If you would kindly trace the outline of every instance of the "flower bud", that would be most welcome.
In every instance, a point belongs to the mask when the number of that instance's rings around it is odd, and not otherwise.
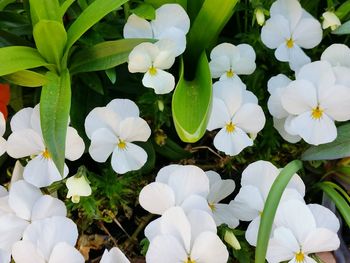
[[[240,250],[241,248],[240,244],[233,232],[229,230],[226,230],[225,235],[224,233],[224,238],[225,242],[229,244],[232,247],[237,250]]]
[[[67,179],[66,184],[66,185],[68,189],[67,198],[71,198],[72,202],[75,203],[79,203],[81,195],[82,196],[87,196],[91,195],[92,189],[91,191],[90,183],[86,177],[84,173],[82,173],[82,167],[80,167],[77,174]]]
[[[255,14],[257,22],[260,26],[263,26],[265,22],[265,17],[264,10],[261,8],[256,8],[255,10]]]
[[[327,11],[322,14],[323,19],[322,28],[325,29],[329,27],[330,27],[332,31],[339,27],[341,24],[340,20],[339,19],[334,12],[330,11]]]

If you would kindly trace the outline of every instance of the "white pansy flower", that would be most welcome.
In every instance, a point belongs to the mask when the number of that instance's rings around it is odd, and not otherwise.
[[[168,40],[161,40],[154,44],[150,43],[142,43],[137,46],[133,49],[129,55],[128,68],[131,73],[139,72],[141,73],[145,73],[142,82],[144,86],[149,88],[153,88],[156,94],[165,94],[170,92],[174,89],[175,85],[175,79],[173,75],[165,71],[165,69],[169,69],[174,63],[175,57],[169,48],[171,44]]]
[[[85,258],[74,247],[78,237],[77,227],[73,221],[64,217],[53,217],[33,222],[26,230],[23,235],[23,240],[16,242],[12,248],[12,254],[16,263],[56,263],[60,262],[71,263],[83,263]]]
[[[220,130],[214,138],[214,146],[219,150],[224,152],[228,155],[233,156],[238,154],[245,148],[253,145],[253,141],[247,134],[256,134],[264,127],[265,121],[265,117],[263,111],[259,105],[257,105],[257,98],[250,92],[246,91],[244,84],[237,80],[234,81],[222,80],[213,84],[213,104],[211,113],[207,127],[207,130],[211,131],[220,128]]]
[[[295,115],[285,127],[287,131],[291,131],[291,133],[297,134],[310,144],[317,145],[333,141],[337,136],[337,130],[334,121],[345,121],[350,119],[350,89],[344,86],[336,84],[336,79],[331,66],[327,61],[318,61],[306,65],[302,67],[296,76],[296,80],[291,82],[284,90],[281,99],[283,108],[291,115]]]
[[[281,203],[276,213],[275,220],[276,227],[273,232],[273,236],[270,240],[267,252],[267,259],[269,263],[275,263],[287,261],[298,263],[315,263],[317,262],[308,255],[313,253],[336,250],[340,244],[340,242],[336,232],[331,230],[336,228],[334,218],[330,217],[329,211],[327,211],[319,207],[317,215],[324,218],[328,218],[330,221],[319,224],[318,221],[323,219],[316,219],[312,211],[309,206],[302,202],[297,200],[291,200]]]
[[[290,118],[294,116],[289,114],[283,107],[281,101],[281,97],[285,88],[288,86],[291,81],[288,77],[282,74],[273,77],[269,80],[267,85],[270,96],[268,100],[268,108],[270,113],[273,117],[273,124],[276,129],[282,137],[282,138],[291,143],[295,143],[301,140],[301,137],[295,134],[291,134],[290,132],[286,131],[285,126],[286,121],[289,121]]]
[[[48,195],[43,195],[39,189],[23,180],[19,180],[12,185],[8,194],[4,193],[0,199],[0,225],[4,227],[0,229],[0,249],[7,251],[10,253],[12,245],[17,241],[21,239],[24,231],[32,222],[46,218],[56,216],[66,216],[66,208],[64,204],[61,200],[52,197]]]
[[[236,46],[232,44],[228,43],[222,43],[213,48],[210,54],[210,58],[211,60],[209,64],[211,72],[212,78],[220,78],[220,80],[227,79],[238,78],[240,81],[239,75],[248,75],[253,73],[256,67],[255,61],[256,57],[255,51],[250,45],[246,44],[241,44]]]
[[[149,263],[172,262],[180,262],[191,263],[195,262],[212,263],[226,263],[228,259],[228,253],[226,247],[217,235],[215,222],[209,214],[200,210],[192,210],[187,217],[181,207],[173,207],[164,213],[160,219],[159,233],[151,241],[146,256],[146,261]]]
[[[189,165],[185,166],[177,165],[170,165],[161,169],[156,177],[156,181],[145,186],[141,191],[139,197],[140,205],[146,210],[154,214],[162,214],[172,207],[176,206],[180,206],[187,212],[193,209],[201,209],[209,212],[210,210],[206,198],[209,192],[209,180],[204,171],[195,166]]]
[[[134,14],[130,15],[124,27],[123,33],[125,38],[152,38],[160,40],[167,39],[165,40],[170,40],[174,44],[170,47],[176,57],[184,52],[186,45],[186,34],[188,33],[190,25],[190,21],[188,16],[186,12],[180,5],[176,4],[166,4],[159,7],[156,11],[155,19],[150,22]]]
[[[133,101],[126,99],[114,99],[104,107],[97,107],[90,112],[86,118],[85,123],[85,130],[87,135],[91,140],[91,144],[89,148],[89,152],[92,158],[98,162],[105,162],[112,153],[111,163],[113,168],[117,173],[122,174],[131,171],[140,169],[147,162],[147,154],[144,149],[134,143],[138,141],[144,142],[149,138],[151,131],[146,121],[139,117],[139,110],[137,106]]]
[[[105,250],[100,261],[100,263],[130,263],[130,262],[120,249],[116,247],[113,247],[113,248],[108,251],[109,250]]]
[[[245,221],[251,221],[246,231],[245,236],[248,243],[254,246],[256,245],[261,216],[263,212],[264,205],[271,187],[281,170],[279,169],[269,162],[265,161],[258,161],[248,165],[246,169],[242,172],[241,189],[233,201],[231,201],[230,205],[238,219]],[[285,192],[283,193],[281,202],[291,199],[298,199],[303,200],[303,196],[305,195],[305,185],[299,176],[295,174],[287,186]]]
[[[219,226],[222,224],[227,224],[230,228],[234,228],[238,226],[239,222],[231,208],[228,204],[218,203],[222,200],[229,196],[234,191],[235,187],[235,182],[231,179],[222,180],[220,175],[213,171],[207,171],[205,172],[209,179],[210,188],[209,193],[207,197],[208,204],[212,211],[213,217],[217,226]]]
[[[6,129],[6,121],[3,114],[0,111],[0,156],[4,154],[6,151],[6,141],[3,137],[4,134]]]
[[[322,24],[322,28],[325,29],[329,28],[330,27],[332,31],[338,28],[341,24],[341,22],[335,13],[330,11],[327,11],[322,14],[323,21]]]
[[[16,113],[13,117],[10,122],[12,133],[8,138],[7,147],[7,153],[14,158],[33,157],[24,168],[23,176],[26,181],[38,187],[43,187],[51,185],[53,182],[62,180],[62,177],[54,163],[49,152],[48,151],[43,138],[40,122],[39,104],[33,108],[25,108]],[[65,158],[72,161],[77,160],[83,154],[85,146],[82,139],[73,127],[68,127],[66,137]],[[63,177],[66,177],[68,173],[68,168],[65,164]]]
[[[303,65],[308,63],[312,60],[303,52],[302,48],[309,49],[318,45],[322,39],[322,30],[320,22],[303,10],[298,0],[277,0],[272,5],[270,11],[271,17],[266,22],[261,31],[261,38],[263,43],[270,49],[275,49],[275,57],[280,61],[289,62],[291,68],[296,71]]]
[[[68,189],[67,195],[66,197],[71,199],[73,203],[79,203],[81,195],[82,196],[90,196],[92,192],[89,180],[87,179],[85,174],[82,174],[82,171],[77,171],[79,172],[75,175],[67,179],[66,184],[66,185]],[[81,169],[86,169],[84,168],[78,168]]]

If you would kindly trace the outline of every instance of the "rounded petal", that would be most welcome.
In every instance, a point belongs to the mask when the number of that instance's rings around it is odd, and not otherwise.
[[[152,66],[152,64],[155,58],[159,53],[159,50],[157,46],[151,43],[146,42],[138,45],[130,52],[128,60],[128,66],[129,72],[134,73],[138,72],[143,73],[147,72]]]
[[[28,108],[24,108],[17,112],[12,118],[10,124],[12,132],[19,131],[25,129],[32,129],[31,122],[31,116],[33,112],[33,108],[29,107]]]
[[[27,220],[31,220],[32,211],[33,207],[42,195],[40,190],[32,185],[22,180],[14,183],[11,188],[9,192],[9,204],[18,217]]]
[[[6,263],[10,263],[11,261],[11,254],[10,252],[0,248],[0,262]]]
[[[216,182],[210,186],[210,191],[208,195],[207,199],[209,203],[214,204],[219,202],[231,194],[232,194],[235,188],[235,182],[231,179],[222,180],[220,179],[221,180]]]
[[[89,152],[92,158],[93,159],[98,162],[105,162],[117,146],[118,140],[118,138],[108,129],[104,128],[100,128],[92,134],[91,139],[91,144],[89,148]]]
[[[6,128],[6,121],[4,117],[3,113],[0,112],[0,136],[3,136],[5,132]]]
[[[156,182],[161,182],[167,184],[169,180],[169,176],[175,171],[179,168],[182,167],[183,167],[183,165],[175,164],[171,164],[163,167],[159,170],[155,179]]]
[[[286,18],[290,24],[290,27],[293,29],[297,24],[302,16],[302,10],[303,10],[299,2],[298,1],[290,0],[279,0],[274,2],[271,6],[270,11],[270,16],[272,17],[280,15]]]
[[[160,223],[161,221],[161,217],[158,218],[150,222],[145,228],[144,232],[145,236],[150,242],[157,236],[162,234],[161,229]]]
[[[120,139],[128,142],[139,141],[143,141],[143,142],[147,141],[151,134],[151,130],[149,126],[146,121],[139,117],[128,117],[130,118],[126,118],[121,121],[119,126],[118,133]]]
[[[285,128],[285,124],[286,118],[279,119],[275,118],[273,118],[273,124],[274,128],[278,131],[282,138],[290,143],[296,143],[300,141],[301,139],[302,138],[298,135],[293,135],[287,132]]]
[[[230,60],[228,56],[222,56],[218,57],[210,58],[212,59],[209,63],[209,65],[211,73],[212,78],[218,78],[222,76],[222,75],[226,75],[226,72],[230,70],[231,65]],[[215,49],[214,47],[213,51]]]
[[[114,149],[111,160],[112,167],[114,171],[120,174],[123,174],[127,172],[140,169],[146,162],[147,160],[147,154],[144,149],[139,146],[132,143],[126,143],[126,148],[124,149],[120,149],[117,147]]]
[[[141,191],[139,195],[139,203],[143,208],[151,213],[160,215],[164,213],[168,209],[175,205],[175,198],[173,190],[167,185],[162,183],[157,182],[153,182],[145,186]]]
[[[207,126],[207,130],[211,131],[216,129],[219,128],[225,127],[226,123],[230,121],[231,117],[227,107],[226,106],[224,101],[218,98],[213,97],[212,106],[211,112]]]
[[[122,263],[130,263],[130,262],[120,249],[116,247],[114,247],[109,251],[105,250],[102,256],[100,263],[117,263],[115,262]]]
[[[279,173],[279,171],[277,167],[276,167],[271,163],[267,161],[260,160],[252,163],[248,165],[245,169],[242,174],[241,185],[244,186],[251,185],[257,187],[257,188],[262,190],[262,192],[269,192],[269,190],[275,179]]]
[[[54,246],[48,262],[51,263],[63,263],[61,262],[70,263],[83,263],[85,262],[84,258],[80,252],[73,246],[64,242],[61,242]]]
[[[258,133],[264,127],[266,119],[263,111],[261,107],[258,105],[250,103],[246,103],[238,110],[232,119],[232,122],[238,127],[248,133]]]
[[[167,64],[163,64],[162,68],[165,69],[169,68],[174,64],[175,58],[176,57],[180,55],[185,51],[186,47],[186,35],[179,29],[175,27],[171,27],[166,30],[156,37],[161,40],[156,43],[156,44],[160,42],[165,40],[169,42],[165,50],[163,49],[166,53],[160,57],[166,57],[167,59]]]
[[[350,51],[349,47],[343,44],[333,44],[324,50],[324,51],[321,56],[321,60],[323,61],[327,61],[333,66],[339,66],[350,67]]]
[[[261,39],[264,44],[269,48],[271,49],[275,49],[278,47],[288,39],[291,37],[289,25],[288,20],[284,17],[280,15],[277,15],[267,20],[261,31]]]
[[[222,224],[226,224],[231,228],[235,228],[239,225],[239,221],[236,217],[235,215],[235,211],[232,209],[231,210],[231,206],[227,204],[216,204],[214,209],[213,211],[213,215],[216,225],[219,226]]]
[[[310,144],[317,145],[326,143],[331,142],[336,139],[337,135],[337,130],[333,120],[324,113],[320,119],[313,119],[311,111],[302,114],[294,118],[291,122],[292,129],[297,132],[298,135],[303,138],[306,142]]]
[[[316,228],[308,234],[306,238],[303,241],[303,250],[307,253],[314,253],[319,252],[332,251],[338,249],[340,245],[340,241],[338,235],[334,232],[328,229],[324,228]]]
[[[80,158],[84,152],[85,148],[85,145],[83,140],[79,135],[77,131],[77,130],[72,127],[68,127],[67,132],[66,139],[65,154],[65,158],[71,161],[74,161]]]
[[[128,17],[128,19],[123,29],[123,34],[124,38],[153,38],[153,34],[151,24],[146,20],[137,16],[138,15],[132,14]]]
[[[42,136],[31,129],[22,129],[11,134],[8,139],[7,144],[7,152],[11,157],[16,158],[22,158],[28,156],[41,154],[45,149]]]
[[[67,210],[65,204],[60,200],[49,195],[45,195],[43,196],[42,196],[37,200],[33,206],[31,219],[32,221],[46,218],[54,216],[61,216],[65,217],[67,214]]]
[[[336,77],[336,84],[338,85],[347,86],[345,87],[350,87],[350,67],[337,66],[332,68]]]
[[[87,180],[86,176],[82,175],[84,176],[72,176],[67,179],[66,184],[66,185],[68,189],[67,196],[65,197],[70,198],[76,196],[90,196],[92,192],[92,190],[90,186],[90,182]],[[79,169],[78,172],[79,174]]]
[[[30,120],[31,128],[39,134],[42,134],[41,126],[40,115],[40,106],[38,103],[33,109]]]
[[[1,137],[0,138],[0,156],[4,154],[6,152],[7,148],[7,143],[5,139]]]
[[[13,214],[8,214],[0,217],[0,248],[10,252],[13,245],[13,244],[21,239],[24,231],[27,227],[29,224],[29,222],[16,216]]]
[[[211,232],[215,234],[216,234],[217,230],[215,221],[214,220],[211,215],[204,211],[198,210],[195,209],[190,212],[189,212],[187,217],[191,226],[191,239],[192,243],[199,237],[201,233],[206,232]]]
[[[211,208],[210,208],[208,203],[206,199],[202,196],[195,194],[193,194],[186,198],[181,204],[181,208],[183,208],[184,212],[187,214],[194,210],[195,209],[207,212],[207,213],[212,214]]]
[[[20,161],[17,160],[13,169],[12,175],[11,178],[11,185],[15,182],[20,180],[24,180],[23,179],[24,168],[20,162]]]
[[[32,242],[28,241],[19,241],[14,244],[12,250],[12,254],[13,258],[16,263],[46,263],[45,259],[42,254],[38,251],[37,247]]]
[[[290,67],[293,71],[298,72],[301,67],[311,62],[311,59],[305,53],[298,45],[294,45],[293,48],[292,48],[288,50],[289,54],[289,63]]]
[[[228,259],[229,255],[226,247],[217,235],[211,232],[202,232],[195,240],[193,245],[190,257],[194,262],[213,263],[226,263]]]
[[[166,94],[172,91],[175,87],[175,79],[173,75],[172,74],[160,69],[156,69],[156,74],[151,74],[148,70],[145,74],[142,80],[143,85],[148,88],[153,88],[156,94]]]
[[[282,88],[282,89],[288,86],[288,85],[292,80],[287,77],[287,76],[283,74],[279,74],[275,76],[270,78],[267,84],[268,88],[268,92],[272,95],[277,89]]]
[[[286,118],[289,114],[283,107],[281,102],[281,98],[284,90],[283,88],[277,88],[271,95],[268,100],[268,108],[271,115],[275,118],[282,119],[282,118]]]
[[[158,69],[168,69],[173,65],[175,60],[174,49],[176,49],[176,42],[168,39],[162,39],[155,43],[159,50],[159,52],[156,57],[155,57],[153,62],[153,66]]]
[[[248,226],[248,227],[245,233],[245,237],[248,243],[253,246],[256,246],[257,242],[258,232],[260,224],[261,217],[259,216],[255,218],[254,218]]]
[[[329,209],[321,205],[317,204],[308,204],[308,206],[314,216],[316,223],[317,228],[326,228],[334,232],[335,233],[337,233],[340,227],[340,224],[338,219],[333,212]]]
[[[120,119],[124,119],[128,117],[139,117],[139,109],[135,102],[131,100],[127,99],[113,99],[113,100],[109,102],[106,106],[107,109],[111,110],[117,114],[120,118]],[[115,123],[118,120],[114,120]]]
[[[316,46],[321,42],[322,38],[322,33],[323,33],[320,22],[317,20],[313,18],[303,18],[305,19],[301,19],[295,28],[293,32],[293,38],[294,40],[300,47],[308,49],[312,48]]]
[[[241,129],[237,127],[236,127],[234,131],[232,132],[228,132],[227,133],[226,128],[223,128],[218,132],[213,141],[215,148],[223,152],[227,155],[234,156],[238,154],[245,148],[253,145],[253,140]]]

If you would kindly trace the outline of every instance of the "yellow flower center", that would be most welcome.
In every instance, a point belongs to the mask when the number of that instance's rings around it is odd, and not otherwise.
[[[215,211],[216,207],[215,208],[215,204],[210,203],[208,204],[211,210],[214,211]]]
[[[291,38],[287,40],[286,41],[286,45],[288,48],[292,48],[294,46],[294,42],[292,38]]]
[[[305,259],[304,253],[301,251],[299,251],[299,252],[295,254],[295,256],[296,262],[300,262],[300,263],[304,262],[304,257]]]
[[[312,109],[312,118],[315,119],[321,119],[323,115],[323,111],[325,110],[320,109],[318,105],[316,108]]]
[[[196,261],[191,259],[189,256],[186,261],[183,262],[186,263],[196,263]]]
[[[228,78],[232,78],[234,75],[234,73],[231,68],[230,70],[226,72],[226,74]]]
[[[49,153],[48,149],[45,149],[45,150],[42,154],[45,159],[50,159],[51,157],[50,153]]]
[[[118,144],[117,145],[120,150],[124,150],[126,147],[126,142],[122,140],[119,140]]]
[[[149,68],[149,72],[151,76],[153,76],[157,74],[157,70],[153,65]]]
[[[226,130],[229,134],[230,133],[234,132],[235,128],[235,125],[231,122],[227,124],[226,125]]]

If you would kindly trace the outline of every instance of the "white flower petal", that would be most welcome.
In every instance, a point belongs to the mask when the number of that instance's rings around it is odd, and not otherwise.
[[[172,74],[160,69],[156,69],[156,74],[151,74],[148,70],[145,74],[142,80],[143,85],[148,88],[153,88],[156,94],[166,94],[172,91],[175,87],[175,79],[173,75]]]
[[[291,121],[292,129],[298,133],[306,142],[310,144],[317,145],[327,143],[333,141],[337,136],[337,130],[333,120],[325,114],[322,115],[321,119],[313,119],[311,115],[311,111],[302,114],[296,117]]]
[[[227,224],[230,228],[234,228],[238,226],[239,225],[239,221],[236,217],[235,215],[235,211],[232,209],[230,205],[226,204],[217,204],[216,203],[215,208],[213,211],[213,216],[217,226],[219,226],[222,224]]]
[[[266,119],[263,111],[261,107],[258,105],[250,103],[246,103],[238,110],[232,119],[233,124],[245,131],[245,132],[250,133],[258,133],[264,127]]]
[[[319,252],[332,251],[338,249],[340,245],[340,241],[337,235],[337,234],[330,230],[325,228],[317,228],[312,231],[310,231],[306,238],[303,241],[303,250],[307,253],[314,253]]]
[[[293,71],[298,72],[301,67],[311,62],[311,60],[299,46],[295,44],[292,48],[288,50],[289,52],[289,63],[290,67]]]
[[[171,27],[166,30],[156,37],[161,40],[156,43],[159,47],[159,42],[162,42],[166,40],[168,43],[166,48],[161,48],[167,53],[162,56],[164,57],[164,55],[168,58],[167,62],[168,63],[161,67],[164,69],[168,69],[174,64],[175,60],[175,56],[176,57],[180,55],[185,51],[186,47],[186,35],[179,29],[175,27]]]
[[[0,248],[0,262],[6,263],[10,263],[11,261],[11,253],[8,251]]]
[[[159,50],[159,52],[153,61],[153,66],[158,69],[164,69],[162,70],[168,69],[174,64],[175,58],[174,51],[172,50],[176,49],[174,47],[177,43],[173,41],[168,39],[162,39],[155,43]]]
[[[20,241],[15,243],[12,249],[12,254],[13,258],[16,263],[46,263],[46,262],[43,256],[37,248],[32,242],[28,241]]]
[[[169,179],[169,177],[172,173],[178,169],[179,168],[184,166],[176,164],[175,164],[171,164],[163,167],[159,170],[155,179],[156,182],[161,182],[167,184]]]
[[[337,233],[340,227],[340,224],[338,219],[332,211],[325,207],[321,205],[317,204],[308,204],[308,206],[314,216],[316,223],[317,228],[326,228],[334,232],[335,233]]]
[[[143,208],[151,213],[162,215],[166,210],[175,205],[175,198],[173,190],[167,185],[159,182],[154,182],[145,186],[141,191],[139,195],[139,203]]]
[[[124,38],[153,38],[153,34],[151,24],[146,20],[137,16],[138,15],[132,14],[128,17],[128,19],[123,29],[123,34]]]
[[[151,134],[151,130],[149,126],[146,121],[141,118],[137,117],[130,117],[122,120],[120,123],[118,131],[119,138],[123,140],[128,142],[139,141],[143,141],[143,142],[147,141]]]
[[[140,169],[146,162],[147,160],[147,154],[144,149],[137,145],[132,143],[126,143],[126,148],[124,149],[120,149],[117,147],[114,149],[111,160],[112,167],[114,171],[120,174],[123,174],[127,172]]]
[[[231,179],[222,180],[220,179],[221,180],[216,182],[210,187],[210,191],[207,198],[208,202],[212,204],[220,202],[222,200],[228,196],[234,191],[235,187],[235,182]]]
[[[222,75],[226,75],[226,73],[230,68],[231,65],[230,60],[228,56],[219,56],[221,57],[210,58],[212,59],[209,63],[209,65],[211,73],[212,78],[218,78],[222,76]]]
[[[0,248],[10,252],[13,244],[21,239],[24,231],[27,227],[29,224],[29,222],[16,216],[12,214],[8,214],[0,217]]]
[[[297,135],[293,135],[287,132],[285,128],[285,124],[286,118],[281,119],[273,118],[273,125],[279,133],[283,139],[291,143],[296,143],[300,141],[301,139],[301,137]]]
[[[0,112],[0,136],[3,136],[5,132],[6,128],[6,121],[4,117],[3,113]]]
[[[109,102],[106,106],[107,109],[111,110],[117,114],[120,118],[120,119],[124,119],[128,117],[139,117],[139,109],[135,102],[131,101],[133,100],[125,99],[113,99],[113,100]],[[115,122],[118,120],[114,120]],[[120,121],[119,119],[118,123]]]
[[[120,249],[116,247],[114,247],[109,251],[105,250],[101,259],[100,263],[130,263],[130,262]]]
[[[4,154],[7,150],[7,143],[5,139],[1,137],[0,138],[0,156]]]
[[[194,242],[191,253],[191,259],[196,262],[211,263],[226,263],[229,255],[226,247],[217,235],[211,232],[202,232],[197,238]]]
[[[226,128],[222,128],[217,134],[215,137],[213,142],[216,149],[222,151],[226,154],[232,156],[234,156],[238,154],[245,148],[253,145],[253,142],[251,138],[241,129],[237,127],[236,126],[234,131],[230,133],[226,131]]]
[[[283,88],[278,88],[274,90],[274,91],[271,95],[268,100],[268,108],[271,115],[275,118],[282,119],[282,118],[286,118],[289,114],[283,107],[281,102],[281,98],[284,90]]]
[[[300,47],[308,49],[312,48],[316,46],[321,42],[322,38],[322,33],[323,33],[320,22],[317,20],[313,18],[303,18],[305,19],[301,19],[295,28],[293,32],[293,39]]]
[[[10,135],[7,142],[7,152],[11,157],[16,158],[21,158],[32,155],[37,155],[41,153],[46,149],[43,142],[43,138],[32,129],[24,129],[15,132]]]
[[[105,162],[117,146],[118,142],[118,140],[116,136],[108,129],[104,128],[100,128],[92,134],[91,139],[91,144],[89,148],[89,152],[91,156],[95,161],[100,162]]]
[[[240,59],[237,64],[237,67],[235,64],[233,67],[236,73],[239,74],[252,74],[254,71],[256,67],[255,61],[256,59],[256,55],[254,50],[253,47],[247,44],[240,44],[236,46],[239,50],[240,54]]]
[[[279,0],[274,2],[271,6],[270,11],[270,16],[273,17],[279,15],[280,15],[286,18],[289,22],[292,29],[296,26],[302,16],[302,8],[299,2],[294,0]]]
[[[143,73],[147,72],[149,68],[151,68],[154,60],[159,53],[159,50],[157,46],[151,43],[145,42],[138,45],[130,52],[128,62],[128,66],[129,72],[134,73],[138,72]]]
[[[280,15],[276,15],[267,20],[261,31],[261,39],[264,44],[269,48],[271,49],[275,49],[281,45],[283,43],[290,38],[291,34],[290,33],[290,29],[288,20],[284,17]]]
[[[258,104],[258,99],[253,92],[246,90],[244,91],[243,92],[243,104],[250,103],[254,104]]]
[[[19,131],[25,129],[32,129],[31,124],[31,116],[33,112],[33,108],[29,107],[28,108],[24,108],[17,112],[12,118],[10,124],[12,132]]]
[[[92,192],[89,181],[87,180],[86,176],[83,175],[79,177],[80,176],[75,175],[68,178],[66,182],[66,185],[68,189],[67,196],[65,197],[70,198],[76,196],[90,196]],[[73,198],[72,201],[74,201]],[[79,174],[79,169],[78,172]]]
[[[289,62],[291,58],[290,57],[290,48],[287,47],[285,42],[284,44],[284,42],[280,44],[275,51],[275,53],[274,53],[277,60],[284,62]],[[291,49],[295,48],[295,46],[294,45]]]
[[[195,209],[188,213],[187,217],[191,226],[191,240],[193,245],[193,241],[197,239],[201,233],[206,232],[211,232],[215,234],[216,234],[217,230],[215,222],[211,215],[204,211],[198,210]]]
[[[336,84],[338,85],[347,86],[345,87],[350,87],[350,67],[336,66],[337,67],[333,67],[333,71],[335,75],[336,79]]]
[[[209,180],[210,189],[215,183],[222,181],[220,180],[222,180],[220,174],[219,174],[216,172],[212,170],[208,170],[210,171],[205,171],[206,174]]]
[[[59,242],[53,249],[49,259],[49,263],[63,263],[61,262],[70,263],[84,263],[85,261],[83,256],[82,255],[75,247],[64,242]]]
[[[14,167],[11,178],[11,184],[9,185],[13,185],[16,181],[23,180],[23,178],[24,168],[20,162],[20,161],[17,160]]]
[[[324,51],[321,56],[321,60],[323,61],[327,61],[333,66],[339,66],[350,67],[350,51],[349,47],[343,44],[332,44],[326,49]]]
[[[210,208],[206,199],[202,196],[195,194],[193,194],[186,198],[181,204],[181,206],[186,214],[187,214],[194,210],[195,209],[207,212],[207,213],[212,214],[212,212]]]
[[[40,106],[38,103],[33,109],[31,116],[30,122],[31,126],[31,128],[39,134],[42,134],[40,118]]]
[[[144,233],[146,238],[151,242],[155,237],[160,235],[162,234],[161,229],[160,223],[161,221],[161,217],[158,218],[150,222],[145,228]]]
[[[77,131],[77,130],[72,127],[68,127],[67,130],[66,140],[65,153],[65,158],[71,161],[74,161],[80,158],[84,152],[85,148],[85,145],[83,140],[79,135]]]
[[[267,84],[268,88],[268,92],[272,95],[277,89],[282,88],[282,89],[288,86],[288,84],[292,81],[286,75],[282,74],[279,74],[275,76],[270,78]]]
[[[248,243],[253,246],[256,246],[257,242],[258,232],[260,224],[261,217],[259,216],[255,218],[254,218],[248,226],[248,227],[245,233],[245,237]]]
[[[328,89],[323,89],[319,91],[319,98],[320,106],[325,112],[328,115],[333,119],[337,121],[345,121],[350,119],[350,90],[348,87],[337,85],[329,86]]]
[[[65,217],[67,214],[67,210],[65,204],[60,200],[49,195],[45,195],[43,196],[42,196],[37,200],[33,206],[31,219],[32,221],[46,218],[54,216],[61,216]]]
[[[42,195],[40,190],[32,185],[22,180],[13,184],[9,192],[9,204],[16,214],[19,217],[26,220],[31,220],[32,209],[34,205]]]
[[[211,131],[220,128],[224,127],[226,124],[231,118],[230,113],[229,113],[224,101],[218,98],[214,97],[212,103],[212,107],[211,112],[207,126],[207,130]]]

